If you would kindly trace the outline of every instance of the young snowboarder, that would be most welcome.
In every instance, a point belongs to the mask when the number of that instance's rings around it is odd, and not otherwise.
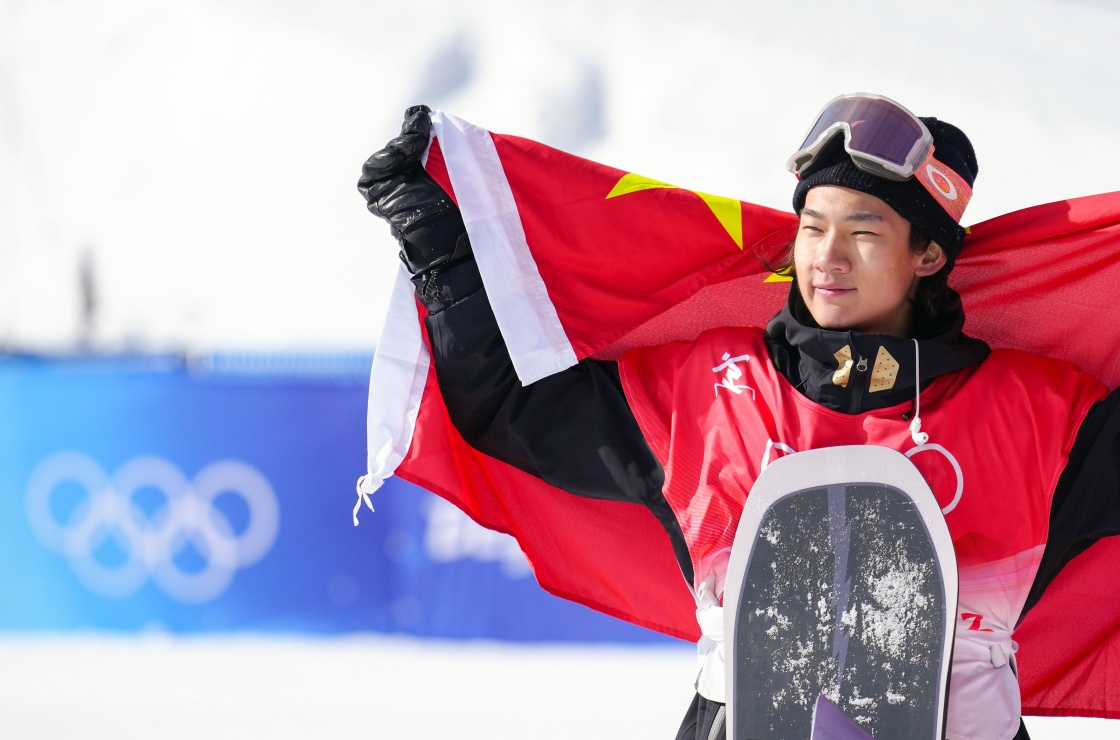
[[[954,650],[946,737],[953,739],[1023,737],[1012,631],[1065,564],[1099,538],[1120,533],[1120,396],[1069,364],[990,347],[963,333],[964,312],[947,279],[966,237],[959,223],[979,168],[971,144],[962,131],[934,118],[917,118],[895,102],[873,95],[849,95],[828,104],[789,163],[799,178],[792,202],[800,222],[786,262],[794,277],[786,307],[763,330],[735,328],[709,330],[692,340],[630,351],[617,362],[590,360],[524,387],[518,381],[487,299],[458,208],[420,165],[431,130],[427,108],[409,109],[400,135],[366,162],[359,185],[371,211],[389,221],[428,317],[425,321],[441,392],[456,429],[478,450],[577,495],[642,503],[660,520],[697,598],[703,664],[694,698],[677,738],[721,738],[726,696],[716,615],[721,605],[728,554],[745,497],[773,454],[868,443],[943,457],[969,495],[951,494],[946,516],[960,568],[960,623]]]

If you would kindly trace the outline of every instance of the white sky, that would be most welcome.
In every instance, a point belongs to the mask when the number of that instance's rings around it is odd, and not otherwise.
[[[92,338],[102,349],[372,349],[380,324],[396,249],[383,224],[367,213],[354,187],[363,159],[396,133],[403,108],[421,100],[496,131],[523,135],[674,184],[787,208],[793,182],[783,165],[821,105],[840,91],[868,90],[893,95],[921,115],[934,114],[966,129],[978,149],[982,172],[966,224],[1039,202],[1116,189],[1120,175],[1096,163],[1120,120],[1120,65],[1114,63],[1120,13],[1106,4],[1068,0],[945,0],[922,8],[892,0],[776,3],[569,0],[550,3],[439,0],[393,4],[381,1],[189,0],[173,3],[0,0],[0,345],[59,349],[79,336],[79,265],[88,253],[100,301]]]

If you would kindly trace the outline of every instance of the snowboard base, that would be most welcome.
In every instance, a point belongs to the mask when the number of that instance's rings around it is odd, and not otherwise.
[[[728,664],[729,740],[805,740],[814,734],[814,715],[823,711],[822,719],[843,717],[871,737],[940,740],[956,608],[957,575],[954,549],[938,503],[919,472],[902,454],[884,447],[860,446],[815,450],[780,458],[763,471],[747,499],[730,559],[724,598],[725,631],[732,651]],[[827,725],[839,732],[839,721]]]

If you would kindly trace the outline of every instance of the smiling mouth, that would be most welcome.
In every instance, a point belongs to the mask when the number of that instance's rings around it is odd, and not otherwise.
[[[847,288],[839,286],[814,286],[814,291],[825,297],[836,297],[848,294],[854,292],[854,288]]]

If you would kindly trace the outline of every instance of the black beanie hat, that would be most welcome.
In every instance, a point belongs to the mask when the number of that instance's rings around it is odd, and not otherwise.
[[[901,182],[884,179],[858,169],[844,147],[844,136],[840,134],[834,137],[802,175],[793,195],[793,210],[799,214],[804,206],[807,193],[811,188],[821,185],[835,185],[867,193],[882,200],[923,234],[939,244],[947,254],[950,267],[960,252],[965,232],[915,177]],[[922,121],[932,134],[934,141],[934,157],[957,173],[972,187],[978,171],[976,156],[968,137],[957,127],[934,118],[922,117]]]

